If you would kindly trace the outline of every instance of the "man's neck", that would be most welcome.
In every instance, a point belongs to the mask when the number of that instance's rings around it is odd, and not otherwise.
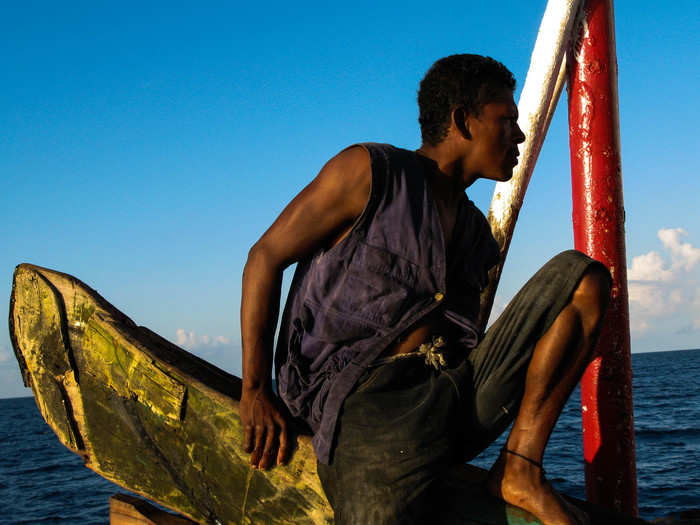
[[[441,143],[436,146],[424,144],[415,152],[423,157],[432,168],[432,178],[431,185],[435,198],[444,202],[448,202],[463,193],[467,186],[464,181],[462,160],[460,156],[445,143]]]

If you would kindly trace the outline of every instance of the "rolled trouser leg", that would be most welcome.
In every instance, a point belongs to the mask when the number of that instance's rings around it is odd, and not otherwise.
[[[591,267],[596,266],[607,274],[608,270],[599,262],[576,250],[570,250],[560,253],[551,259],[525,284],[490,328],[478,346],[474,348],[463,365],[462,389],[471,389],[471,413],[467,419],[465,459],[470,459],[477,455],[500,435],[514,419],[517,414],[524,390],[526,373],[536,343],[545,334],[564,307],[569,303],[573,294],[584,275]]]

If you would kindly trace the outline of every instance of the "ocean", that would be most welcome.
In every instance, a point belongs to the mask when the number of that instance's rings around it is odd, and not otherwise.
[[[679,351],[633,354],[636,449],[640,516],[650,520],[690,509],[700,509],[700,358],[700,350]],[[40,415],[32,398],[0,399],[0,524],[107,524],[109,520],[108,500],[112,494],[125,491],[84,467],[81,459],[63,447]],[[580,498],[585,498],[581,436],[579,393],[577,388],[568,403],[553,433],[545,457],[546,474],[559,491]],[[503,437],[473,462],[486,469],[494,461],[503,442]]]

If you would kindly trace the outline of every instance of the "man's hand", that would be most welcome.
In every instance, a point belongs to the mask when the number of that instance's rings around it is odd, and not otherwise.
[[[239,406],[240,417],[244,430],[243,447],[246,452],[251,452],[250,465],[255,468],[267,469],[273,465],[273,461],[276,456],[276,464],[280,465],[286,462],[289,448],[287,422],[281,402],[277,396],[265,388],[255,390],[243,390]]]

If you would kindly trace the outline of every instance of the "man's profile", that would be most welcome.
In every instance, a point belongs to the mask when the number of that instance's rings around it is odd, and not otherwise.
[[[240,410],[252,466],[263,468],[284,462],[289,449],[288,414],[304,422],[312,432],[320,479],[339,523],[423,523],[436,499],[441,476],[450,466],[474,458],[514,422],[503,451],[489,473],[488,490],[497,497],[528,510],[548,524],[576,524],[577,516],[546,482],[542,467],[543,452],[558,416],[590,358],[609,299],[611,277],[603,265],[574,250],[553,257],[526,284],[485,334],[478,332],[479,294],[488,282],[488,272],[500,259],[500,250],[483,215],[467,197],[464,190],[479,179],[508,181],[518,161],[518,146],[525,138],[517,123],[513,75],[492,58],[464,54],[437,60],[421,82],[418,97],[422,146],[414,152],[375,142],[350,146],[331,159],[312,182],[298,194],[252,248],[244,271],[241,316],[243,347],[243,387]],[[273,355],[273,339],[278,316],[282,271],[292,263],[297,263]],[[279,395],[274,395],[270,377],[274,359]]]

